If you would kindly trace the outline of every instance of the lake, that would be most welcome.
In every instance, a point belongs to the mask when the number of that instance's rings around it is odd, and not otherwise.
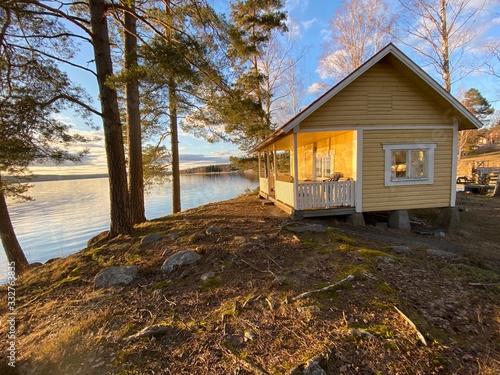
[[[44,262],[53,258],[66,256],[85,248],[88,240],[101,232],[109,229],[109,188],[107,178],[66,180],[35,182],[29,193],[36,201],[19,203],[9,201],[9,210],[12,222],[19,241],[29,262]],[[255,189],[258,185],[258,176],[237,173],[226,174],[205,174],[181,175],[181,193],[182,211],[209,203],[227,200],[244,193],[246,189]],[[145,196],[146,214],[147,219],[153,219],[171,214],[171,183],[151,186]],[[0,282],[6,282],[7,260],[2,246],[0,254]]]

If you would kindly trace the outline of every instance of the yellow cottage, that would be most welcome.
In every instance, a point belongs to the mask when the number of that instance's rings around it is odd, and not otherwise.
[[[405,210],[419,208],[454,207],[456,195],[457,140],[459,131],[478,128],[482,123],[394,45],[390,44],[372,58],[255,147],[259,155],[260,195],[272,201],[287,212],[299,217],[342,215],[365,212]]]

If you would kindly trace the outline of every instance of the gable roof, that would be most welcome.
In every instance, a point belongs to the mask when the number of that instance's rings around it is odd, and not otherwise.
[[[476,129],[481,127],[482,123],[473,115],[453,96],[448,92],[408,57],[395,46],[390,43],[362,65],[324,94],[282,126],[275,131],[254,147],[251,151],[256,151],[268,145],[278,138],[287,134],[313,113],[359,77],[388,55],[392,56],[407,69],[408,69],[422,82],[431,88],[447,103],[456,111],[464,122],[460,128],[462,129]]]

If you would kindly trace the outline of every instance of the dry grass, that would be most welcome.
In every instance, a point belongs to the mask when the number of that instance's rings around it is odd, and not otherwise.
[[[284,374],[322,353],[324,368],[331,374],[490,374],[498,372],[500,345],[498,247],[496,238],[500,199],[460,196],[461,203],[466,209],[460,230],[444,239],[435,239],[373,227],[359,230],[344,223],[325,219],[318,221],[329,227],[325,234],[295,234],[284,228],[285,216],[275,207],[263,206],[255,196],[244,196],[231,201],[208,205],[140,225],[132,237],[121,238],[36,269],[19,279],[18,317],[19,365],[24,374]],[[93,291],[93,277],[105,266],[134,263],[139,265],[139,277],[129,286]],[[165,248],[172,253],[187,249],[197,250],[203,258],[187,270],[182,269],[167,277],[159,272]],[[158,324],[168,327],[163,335],[131,341],[125,339],[148,326]],[[425,248],[461,249],[466,256],[452,261],[427,254]],[[351,274],[355,276],[353,281],[303,299],[292,300],[301,293],[333,284]],[[139,246],[140,238],[150,232],[165,233],[164,240],[146,247]],[[423,334],[428,344],[423,346],[414,330],[393,307],[402,310]],[[391,247],[404,241],[411,250],[407,255],[399,253]],[[208,226],[221,227],[221,232],[214,235],[203,234]],[[216,279],[203,282],[199,276],[210,271],[216,274]],[[241,247],[235,239],[244,236],[247,242]],[[181,236],[176,242],[167,235],[175,232]],[[3,335],[7,325],[2,324],[0,330]]]

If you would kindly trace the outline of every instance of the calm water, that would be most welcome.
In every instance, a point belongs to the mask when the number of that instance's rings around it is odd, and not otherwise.
[[[21,203],[10,202],[9,207],[11,219],[19,241],[30,263],[43,262],[56,257],[63,257],[83,249],[90,238],[109,228],[109,194],[108,181],[105,177],[98,179],[88,179],[42,182],[36,182],[29,192],[36,201]],[[207,203],[221,201],[233,198],[245,192],[247,188],[252,190],[258,185],[257,176],[252,180],[239,174],[185,175],[181,176],[181,201],[183,210],[196,207]],[[171,183],[155,185],[146,193],[146,219],[153,219],[171,214]],[[0,256],[0,281],[5,281],[7,262],[2,246]]]

